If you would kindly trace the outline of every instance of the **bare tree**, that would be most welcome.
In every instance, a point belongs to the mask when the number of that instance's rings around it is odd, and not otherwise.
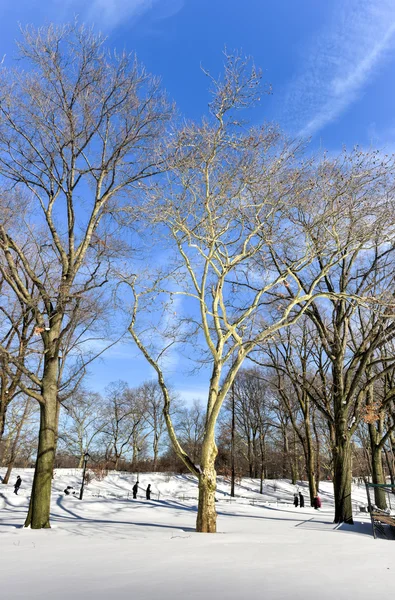
[[[179,439],[186,451],[193,461],[197,462],[199,458],[204,435],[205,421],[205,412],[204,407],[198,399],[194,399],[191,406],[185,406],[184,408],[180,409],[175,420],[175,425]]]
[[[336,194],[326,195],[334,173],[329,162],[303,161],[298,155],[298,146],[283,139],[274,127],[249,128],[238,121],[235,111],[252,105],[257,98],[260,78],[255,68],[249,71],[246,62],[238,56],[229,56],[226,63],[224,79],[213,82],[214,94],[209,116],[200,124],[187,124],[174,137],[167,189],[150,188],[146,210],[167,255],[169,269],[151,273],[145,270],[143,277],[123,275],[132,290],[133,302],[130,331],[136,344],[157,373],[164,398],[164,407],[169,435],[176,452],[199,481],[197,531],[216,532],[215,492],[216,488],[215,460],[217,453],[215,433],[219,412],[237,373],[250,353],[283,328],[292,325],[320,298],[342,297],[344,306],[348,301],[348,291],[327,289],[320,285],[332,268],[361,245],[362,232],[380,211],[383,203],[377,202],[373,210],[363,211],[368,201],[363,200],[357,215],[360,225],[358,236],[352,236],[346,248],[339,243],[334,223],[340,223],[344,214],[356,209],[352,194],[346,193],[346,186],[339,187]],[[204,439],[198,466],[189,456],[178,439],[168,412],[170,402],[163,360],[167,349],[182,341],[186,353],[188,340],[195,344],[192,360],[205,360],[210,370]],[[374,170],[371,165],[367,179],[362,176],[367,166],[360,158],[344,165],[346,180],[368,193]],[[177,295],[185,299],[171,322],[162,315],[176,312],[172,303]],[[151,316],[155,307],[163,314]],[[309,274],[309,285],[303,285]],[[199,358],[197,346],[203,349]],[[390,173],[388,166],[380,170]]]
[[[270,381],[271,385],[280,404],[280,409],[286,413],[294,431],[303,449],[311,503],[318,492],[316,472],[316,456],[313,437],[313,417],[315,406],[308,392],[319,379],[321,371],[315,367],[313,356],[318,341],[316,333],[306,319],[302,319],[296,326],[285,331],[277,337],[276,341],[267,345],[264,354],[267,360],[264,364],[272,370]]]
[[[129,388],[126,383],[127,382],[119,381],[110,384],[106,389],[105,399],[106,403],[105,416],[106,422],[103,429],[107,446],[106,458],[114,463],[114,469],[117,470],[121,459],[126,453],[132,451],[134,463],[137,449],[142,438],[141,432],[145,424],[145,407],[140,396],[137,391]]]
[[[366,375],[369,382],[365,391],[365,407],[361,410],[364,423],[366,424],[370,445],[372,480],[374,484],[385,484],[386,482],[383,460],[383,452],[386,444],[390,439],[395,430],[395,365],[393,359],[394,346],[392,342],[381,349],[380,353],[382,361],[366,370]],[[379,487],[374,487],[375,503],[380,509],[387,509],[385,490]],[[372,370],[376,371],[375,375],[382,376],[374,380]],[[384,358],[388,355],[388,361]]]
[[[393,336],[395,331],[392,320],[393,300],[387,289],[393,289],[393,246],[385,241],[391,232],[392,225],[385,211],[369,223],[367,210],[365,228],[360,229],[360,217],[357,212],[349,214],[348,230],[338,235],[346,253],[353,231],[358,230],[361,236],[360,246],[343,258],[338,267],[329,274],[321,284],[324,289],[358,297],[365,300],[348,302],[341,298],[332,297],[327,305],[314,303],[307,313],[315,327],[322,346],[318,358],[318,369],[321,374],[321,384],[307,387],[310,397],[327,420],[331,433],[334,472],[335,522],[353,522],[351,496],[351,440],[361,417],[366,391],[383,374],[383,369],[372,372],[374,366],[382,363],[382,357],[376,355],[385,341]],[[352,189],[348,192],[358,198],[361,193],[367,196],[367,190]],[[371,180],[375,174],[365,166],[365,176]],[[326,375],[322,367],[326,363]],[[373,189],[370,194],[375,198]],[[344,218],[342,228],[346,225]]]
[[[163,437],[166,431],[166,424],[163,412],[163,402],[161,389],[156,381],[147,381],[138,388],[137,392],[141,399],[141,402],[144,409],[145,421],[146,426],[149,428],[147,435],[152,436],[153,470],[156,471],[157,467],[159,454]]]
[[[4,433],[7,409],[11,401],[21,393],[19,383],[23,376],[22,371],[17,364],[25,364],[28,360],[29,344],[34,334],[34,313],[10,293],[7,285],[0,273],[0,296],[1,300],[0,311],[0,344],[7,351],[0,354],[0,441]],[[12,362],[9,355],[11,355],[16,358]],[[29,286],[29,282],[25,281],[25,285]]]
[[[60,350],[70,329],[76,327],[81,316],[92,307],[92,303],[108,281],[111,260],[121,250],[110,217],[127,190],[160,170],[156,143],[171,112],[159,88],[159,82],[148,75],[132,55],[110,53],[105,50],[102,37],[93,35],[91,31],[73,24],[60,27],[28,28],[23,31],[19,51],[27,69],[1,69],[0,127],[0,173],[4,186],[13,192],[0,198],[0,272],[10,291],[23,306],[23,313],[29,310],[33,312],[36,331],[41,336],[43,365],[38,377],[23,366],[4,344],[0,354],[24,374],[28,380],[20,384],[22,391],[39,402],[41,414],[38,454],[29,511],[25,524],[34,528],[49,527],[51,484],[59,412],[58,393]],[[17,213],[19,227],[14,226]]]
[[[255,368],[248,369],[244,368],[238,373],[234,383],[234,408],[237,433],[245,445],[249,476],[253,478],[264,475],[265,465],[265,440],[270,424],[268,387],[259,369]],[[228,399],[225,408],[232,413],[232,399]]]
[[[10,478],[15,464],[23,452],[27,450],[29,456],[35,445],[31,440],[36,438],[37,420],[37,411],[32,399],[28,397],[20,397],[13,405],[7,415],[7,438],[4,450],[3,464],[8,468],[2,482],[4,484],[8,484]]]
[[[84,454],[88,452],[92,453],[94,447],[97,447],[97,443],[107,424],[105,419],[104,412],[103,401],[99,394],[84,389],[80,389],[73,392],[64,403],[65,408],[62,412],[59,430],[59,441],[61,445],[61,449],[79,458],[78,468],[82,468],[84,460]]]

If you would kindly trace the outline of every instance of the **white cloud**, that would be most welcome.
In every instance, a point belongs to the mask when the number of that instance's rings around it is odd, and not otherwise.
[[[143,13],[151,9],[158,0],[94,0],[90,4],[89,10],[85,13],[84,17],[89,20],[99,24],[107,30],[112,29],[128,20],[139,16]]]
[[[308,45],[304,52],[302,69],[290,86],[287,97],[285,114],[289,115],[290,125],[293,130],[304,136],[313,135],[338,117],[358,98],[366,84],[371,82],[376,69],[383,64],[395,46],[395,0],[351,0],[341,1],[333,5],[333,22]]]

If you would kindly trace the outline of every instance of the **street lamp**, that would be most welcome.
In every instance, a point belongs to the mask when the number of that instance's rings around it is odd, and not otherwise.
[[[232,382],[231,390],[232,406],[232,413],[231,436],[231,489],[230,496],[235,498],[235,397],[234,382]]]
[[[137,471],[137,484],[139,484],[139,453],[141,450],[141,448],[137,447],[136,450],[137,463],[136,467]]]
[[[84,487],[85,479],[86,468],[88,459],[90,456],[88,452],[85,452],[84,455],[84,463],[83,470],[82,483],[81,485],[79,499],[82,500],[83,498]]]

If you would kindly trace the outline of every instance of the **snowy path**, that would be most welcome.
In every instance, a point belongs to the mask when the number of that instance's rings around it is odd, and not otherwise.
[[[0,546],[0,597],[5,600],[24,599],[40,600],[87,599],[195,600],[260,598],[273,599],[362,600],[388,593],[393,589],[395,568],[395,541],[373,540],[369,520],[359,516],[355,526],[336,528],[332,523],[332,511],[329,505],[318,513],[311,508],[297,509],[289,505],[251,505],[246,502],[229,503],[221,500],[217,503],[219,533],[215,535],[195,534],[194,529],[196,514],[196,502],[168,499],[150,501],[95,497],[87,494],[83,501],[62,495],[55,489],[66,485],[70,477],[66,481],[61,475],[53,493],[52,529],[44,532],[20,529],[27,507],[27,489],[22,496],[14,496],[11,489],[0,489]],[[165,483],[174,492],[178,485],[176,478]],[[111,476],[106,485],[109,494],[111,483]]]

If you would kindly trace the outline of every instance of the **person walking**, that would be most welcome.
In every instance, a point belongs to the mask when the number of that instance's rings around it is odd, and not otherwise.
[[[304,508],[304,497],[302,493],[300,491],[299,494],[299,504],[300,508]]]
[[[136,482],[132,489],[133,495],[133,499],[136,499],[137,498],[138,486],[138,482]]]
[[[295,507],[298,507],[299,500],[298,495],[296,492],[294,495],[294,501],[293,503]]]
[[[322,505],[320,497],[318,495],[314,498],[313,502],[313,506],[316,510],[320,508],[321,508]]]
[[[150,483],[146,489],[146,499],[149,500],[151,499],[151,485]]]
[[[16,482],[14,485],[14,492],[17,496],[19,490],[21,486],[22,480],[20,476],[18,474]]]

